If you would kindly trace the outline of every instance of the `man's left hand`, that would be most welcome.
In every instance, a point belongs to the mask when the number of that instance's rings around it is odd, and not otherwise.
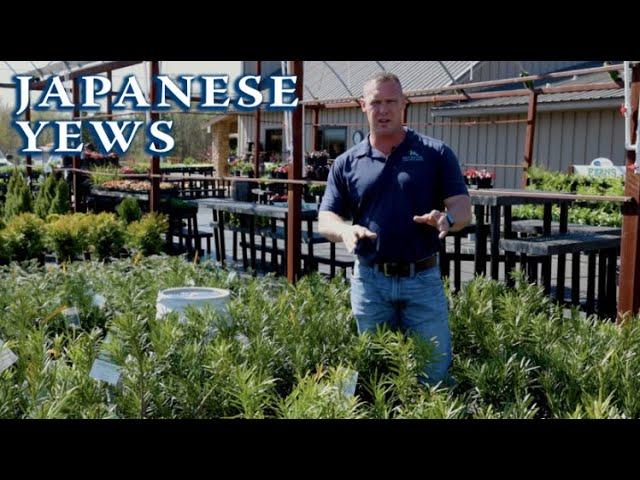
[[[437,210],[432,210],[430,213],[419,216],[414,216],[413,219],[416,223],[426,224],[431,226],[435,228],[439,231],[439,239],[443,239],[449,231],[450,226],[445,213],[441,212]]]

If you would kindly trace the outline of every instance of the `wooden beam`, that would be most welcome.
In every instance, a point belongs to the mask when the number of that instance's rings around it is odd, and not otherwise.
[[[261,109],[259,104],[255,110],[254,123],[255,130],[254,135],[254,177],[259,179],[259,157],[260,153],[261,121]],[[257,61],[257,71],[256,75],[259,76],[261,75],[261,61]]]
[[[537,90],[531,90],[529,96],[529,104],[527,118],[527,128],[526,130],[524,158],[525,166],[522,173],[521,182],[521,187],[525,189],[527,182],[527,168],[531,167],[533,158],[533,152],[535,133],[535,125],[537,109]]]
[[[295,284],[300,274],[301,240],[301,186],[297,184],[288,184],[288,211],[287,234],[287,277],[288,281]],[[288,176],[290,180],[297,180],[302,178],[302,158],[303,154],[302,131],[302,105],[298,104],[292,115],[293,143],[292,159]],[[301,99],[303,92],[303,61],[292,61],[292,67],[293,75],[297,77],[295,92],[297,98]]]
[[[626,320],[630,314],[638,314],[640,310],[640,181],[640,174],[634,172],[633,168],[636,161],[635,151],[627,151],[626,158],[627,169],[625,179],[625,195],[631,196],[636,201],[632,204],[623,205],[623,219],[621,245],[619,294],[617,322],[620,323]],[[631,90],[632,120],[632,134],[631,143],[637,142],[636,133],[638,118],[638,103],[640,96],[640,65],[633,66]]]
[[[77,154],[72,157],[72,167],[74,170],[72,174],[72,187],[74,198],[73,206],[74,212],[79,212],[81,207],[79,199],[79,176],[76,170],[80,168],[80,155]],[[74,78],[72,82],[73,108],[73,116],[78,118],[80,114],[79,103],[80,94],[79,89],[79,82],[78,78]]]
[[[150,212],[156,212],[159,210],[160,200],[160,180],[159,176],[160,172],[160,157],[154,154],[151,158],[151,177],[150,207]],[[152,61],[151,64],[149,80],[150,93],[149,98],[151,104],[155,105],[157,101],[157,91],[155,79],[159,74],[159,61]],[[152,123],[159,120],[159,114],[156,112],[150,112],[150,119]]]

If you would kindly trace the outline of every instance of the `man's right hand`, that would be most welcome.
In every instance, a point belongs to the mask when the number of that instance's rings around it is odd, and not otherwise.
[[[347,250],[351,254],[354,252],[357,242],[362,239],[367,238],[373,240],[377,238],[377,234],[360,225],[351,225],[344,229],[342,235],[342,239]]]

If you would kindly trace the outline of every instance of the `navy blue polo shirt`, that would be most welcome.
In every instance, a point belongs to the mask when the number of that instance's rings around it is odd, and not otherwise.
[[[468,193],[456,156],[449,146],[440,141],[418,133],[406,128],[405,138],[388,157],[371,147],[368,137],[338,157],[331,166],[326,190],[319,210],[331,211],[345,218],[352,218],[354,224],[361,225],[378,234],[375,240],[363,239],[358,242],[354,253],[369,262],[413,262],[435,254],[439,249],[438,231],[433,227],[413,222],[413,216],[444,209],[444,198]]]

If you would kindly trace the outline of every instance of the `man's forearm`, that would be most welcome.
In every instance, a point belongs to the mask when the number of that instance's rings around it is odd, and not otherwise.
[[[318,229],[319,233],[328,239],[333,242],[343,242],[343,233],[347,232],[351,229],[351,225],[348,223],[338,215],[329,211],[321,211],[319,214],[319,218]]]

